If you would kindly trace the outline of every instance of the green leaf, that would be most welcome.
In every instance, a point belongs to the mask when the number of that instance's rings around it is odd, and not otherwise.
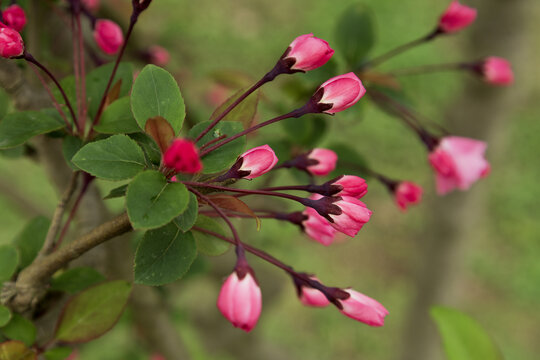
[[[130,283],[123,281],[112,281],[92,287],[80,293],[74,297],[67,303],[59,320],[55,336],[56,340],[68,343],[80,343],[92,340],[104,334],[115,325],[123,311],[130,295],[132,287]]]
[[[185,211],[188,205],[189,199],[189,195],[186,188],[183,184],[175,182],[168,182],[162,173],[155,171],[147,171],[138,175],[128,186],[126,200],[126,205],[129,218],[132,224],[135,229],[147,229],[158,228],[170,222]]]
[[[37,111],[26,111],[24,112],[18,112],[7,115],[0,123],[0,149],[11,148],[22,144],[27,140],[37,135],[51,132],[63,128],[64,124],[58,121],[54,118]]]
[[[193,232],[196,242],[198,251],[206,255],[213,256],[223,255],[231,246],[231,244],[206,233],[198,231]],[[209,217],[200,214],[195,225],[195,226],[201,228],[226,236],[226,234],[220,223]]]
[[[11,340],[17,340],[23,342],[25,345],[30,346],[35,342],[36,336],[36,329],[33,323],[29,320],[25,318],[20,315],[15,313],[12,317],[9,323],[0,329],[0,332],[7,338]]]
[[[0,360],[37,360],[37,355],[34,350],[30,349],[23,343],[19,341],[7,341],[0,344]]]
[[[316,146],[327,132],[327,122],[323,117],[317,116],[312,116],[301,120],[293,118],[283,120],[281,123],[290,139],[296,144],[304,145],[305,147],[312,148]]]
[[[185,116],[185,105],[177,83],[173,76],[165,70],[154,65],[146,65],[138,76],[133,86],[131,98],[131,105],[134,116],[141,129],[145,128],[146,121],[151,118],[158,116],[165,118],[172,126],[177,135],[182,127]]]
[[[337,52],[342,54],[345,59],[348,67],[355,69],[365,59],[375,42],[374,16],[371,10],[365,4],[355,4],[348,8],[338,20],[335,35],[335,44]]]
[[[21,157],[25,154],[25,145],[20,145],[15,147],[6,149],[0,149],[0,155],[7,158],[11,159],[15,159]]]
[[[125,196],[127,190],[128,184],[124,184],[124,185],[118,187],[111,190],[108,195],[104,197],[104,200],[116,198]]]
[[[187,207],[185,211],[180,215],[173,220],[174,224],[180,228],[184,232],[189,231],[195,223],[197,219],[198,213],[198,202],[197,198],[193,193],[189,193],[189,202]]]
[[[100,273],[94,269],[89,267],[80,267],[67,270],[51,280],[50,288],[51,290],[62,291],[72,294],[74,294],[106,280],[106,278]]]
[[[22,231],[18,234],[13,243],[18,250],[20,258],[19,267],[24,268],[28,266],[35,258],[42,247],[50,225],[50,221],[45,217],[40,216],[35,218],[28,223]]]
[[[43,354],[45,358],[45,360],[64,360],[68,358],[74,350],[68,347],[57,347],[47,351]]]
[[[203,164],[203,173],[207,174],[216,173],[230,168],[234,163],[239,155],[245,150],[246,142],[245,137],[240,137],[205,156],[202,160]],[[242,131],[244,126],[237,122],[220,122],[196,144],[200,147],[210,141],[223,135],[231,136]],[[210,123],[210,121],[205,121],[194,126],[189,132],[189,138],[196,138]]]
[[[6,91],[2,88],[0,88],[0,120],[4,118],[6,115],[8,111],[10,103],[10,98]]]
[[[71,136],[66,136],[63,141],[62,146],[62,151],[65,159],[68,165],[74,170],[81,170],[73,164],[71,160],[76,153],[81,149],[83,145],[83,141],[79,137]]]
[[[124,180],[135,176],[145,168],[145,160],[143,152],[136,142],[125,135],[115,135],[106,139],[89,143],[79,150],[72,159],[73,163],[81,169],[99,178],[110,180]]]
[[[12,315],[10,311],[7,307],[0,305],[0,327],[2,327],[9,323],[12,317]]]
[[[164,227],[146,232],[138,247],[135,257],[135,268],[134,275],[135,283],[156,286],[167,284],[179,279],[187,272],[197,255],[197,250],[193,236],[190,232],[184,233],[178,227],[171,223]]]
[[[99,122],[94,128],[98,132],[105,134],[137,133],[141,131],[141,129],[135,120],[131,110],[130,99],[129,97],[124,97],[114,102],[105,109]]]
[[[15,272],[17,268],[19,261],[19,255],[16,248],[12,245],[0,245],[0,284],[6,281],[9,281]]]
[[[251,94],[232,110],[221,121],[234,121],[242,123],[245,130],[250,127],[256,115],[258,105],[260,98],[260,92],[258,91]],[[220,115],[235,101],[242,95],[244,94],[247,89],[243,88],[238,91],[228,99],[214,111],[209,120],[212,121]]]
[[[145,155],[145,158],[149,166],[155,165],[159,165],[161,160],[161,153],[159,147],[151,137],[144,133],[134,133],[129,135],[129,137],[136,141],[138,145],[142,148]]]
[[[440,306],[435,306],[430,309],[430,314],[437,325],[438,329],[443,341],[444,349],[448,360],[502,360],[503,356],[490,337],[476,320],[457,310]]]

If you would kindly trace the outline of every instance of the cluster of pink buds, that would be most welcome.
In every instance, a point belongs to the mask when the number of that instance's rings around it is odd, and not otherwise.
[[[14,4],[9,6],[2,11],[2,22],[0,22],[0,56],[4,58],[16,58],[22,56],[25,50],[24,42],[20,33],[24,28],[27,22],[26,15],[22,7],[16,4]]]
[[[24,28],[27,22],[26,15],[23,9],[18,5],[14,4],[7,7],[7,8],[2,11],[2,18],[4,24],[18,32],[21,32]]]

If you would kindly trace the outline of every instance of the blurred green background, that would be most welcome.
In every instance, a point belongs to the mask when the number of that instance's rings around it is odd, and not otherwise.
[[[516,46],[499,46],[501,53],[476,53],[470,48],[483,47],[468,35],[476,28],[424,45],[381,66],[385,69],[498,55],[510,58],[515,64],[516,84],[511,88],[485,89],[487,94],[506,92],[511,107],[503,119],[494,124],[487,119],[454,127],[449,121],[465,88],[478,86],[478,80],[465,74],[436,74],[405,78],[401,83],[415,109],[460,134],[489,141],[488,158],[492,165],[492,174],[467,192],[441,197],[435,195],[433,173],[428,166],[424,147],[398,119],[390,117],[367,102],[328,120],[321,142],[323,146],[338,140],[353,145],[380,172],[394,178],[416,181],[426,189],[423,203],[406,213],[399,212],[385,188],[371,179],[365,202],[375,215],[357,237],[326,248],[303,237],[295,227],[266,220],[258,233],[251,219],[240,223],[242,238],[300,270],[317,273],[322,282],[342,287],[350,286],[380,301],[390,312],[383,328],[371,328],[342,316],[335,308],[312,309],[301,306],[289,279],[279,271],[255,259],[250,260],[259,277],[263,294],[263,312],[256,329],[250,335],[233,328],[219,313],[215,304],[222,280],[231,270],[235,261],[232,252],[219,258],[201,258],[187,278],[164,290],[178,330],[192,359],[406,359],[403,353],[422,324],[409,316],[422,309],[421,298],[432,299],[431,287],[437,302],[454,306],[478,320],[498,344],[507,360],[537,359],[540,351],[540,211],[538,207],[540,197],[538,155],[540,75],[537,68],[539,50],[537,38],[527,44],[525,53],[516,51]],[[309,31],[333,44],[338,17],[357,0],[326,1],[322,0],[250,0],[216,1],[157,0],[143,16],[135,34],[137,44],[159,44],[170,50],[172,57],[167,69],[176,75],[186,101],[190,122],[206,120],[213,110],[211,94],[216,94],[215,72],[234,69],[255,80],[271,68],[293,38]],[[10,242],[33,215],[51,215],[57,196],[42,169],[30,160],[1,156],[0,161],[0,243]],[[406,2],[388,0],[367,2],[375,15],[376,41],[372,54],[377,54],[429,32],[448,1],[413,0]],[[143,359],[149,357],[132,329],[129,310],[117,327],[103,338],[81,347],[81,359]],[[275,114],[275,107],[286,109],[303,104],[285,95],[282,86],[289,80],[283,77],[265,87],[258,119],[263,120]],[[285,137],[283,127],[275,124],[250,140],[253,147]],[[529,6],[528,25],[523,27],[524,38],[540,29],[530,18],[538,18],[538,1],[516,1],[517,6]],[[110,1],[110,10],[125,26],[128,18],[129,1]],[[337,52],[334,73],[321,69],[309,75],[294,75],[314,79],[347,71]],[[274,183],[289,184],[295,179],[281,173]],[[109,202],[113,211],[122,208],[122,199]],[[440,347],[436,339],[425,339],[425,346]],[[118,184],[102,183],[103,193]],[[438,257],[451,264],[429,264]],[[256,186],[265,180],[259,179],[249,186]],[[443,233],[450,223],[451,233]],[[473,6],[481,1],[468,1]]]

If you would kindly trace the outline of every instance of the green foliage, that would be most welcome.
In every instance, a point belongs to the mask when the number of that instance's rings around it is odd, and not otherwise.
[[[33,350],[28,348],[23,342],[17,341],[7,341],[0,344],[0,360],[37,360],[37,355]]]
[[[78,268],[69,269],[57,276],[51,280],[50,288],[51,290],[62,291],[72,294],[79,292],[93,285],[95,285],[106,280],[104,276],[93,268],[87,267],[80,267]]]
[[[260,98],[260,91],[256,91],[251,94],[232,110],[221,120],[224,121],[234,121],[242,123],[244,128],[245,129],[249,128],[252,124],[257,112],[257,109]],[[212,121],[225,111],[228,107],[242,95],[248,89],[240,89],[215,110],[209,119]]]
[[[197,249],[193,236],[190,231],[185,233],[179,228],[171,223],[164,227],[146,232],[138,247],[135,257],[135,283],[156,286],[163,285],[179,279],[187,272],[197,255]]]
[[[335,40],[336,49],[338,53],[342,54],[349,68],[356,68],[365,59],[375,42],[374,16],[371,10],[365,4],[355,4],[346,10],[336,23]]]
[[[457,310],[441,306],[431,307],[430,314],[437,326],[443,341],[444,349],[448,360],[502,360],[503,358],[499,350],[490,337],[478,322],[467,315]]]
[[[172,126],[177,135],[182,127],[185,116],[185,105],[177,83],[172,75],[163,69],[153,65],[146,65],[138,76],[134,84],[131,97],[131,107],[136,120],[142,130],[144,128],[148,119],[158,116],[165,118]]]
[[[92,340],[104,334],[115,325],[123,311],[130,295],[132,287],[128,282],[122,281],[112,281],[92,287],[80,293],[74,297],[67,303],[59,320],[55,336],[55,339],[67,343],[80,343]]]
[[[4,118],[6,115],[8,111],[10,102],[9,96],[3,88],[0,88],[0,120]]]
[[[128,184],[124,184],[124,185],[118,187],[111,190],[108,195],[104,197],[105,200],[110,199],[112,199],[125,196],[127,190]]]
[[[74,350],[68,347],[57,347],[47,351],[43,354],[45,358],[45,360],[65,360],[73,351]]]
[[[115,135],[106,139],[93,142],[86,145],[79,150],[72,159],[73,163],[81,169],[99,178],[110,180],[121,180],[130,178],[135,176],[145,168],[145,160],[143,152],[136,142],[125,135]]]
[[[193,232],[196,242],[198,251],[203,254],[210,256],[216,256],[221,255],[228,251],[231,245],[227,242],[206,233],[198,231]],[[200,214],[194,226],[201,228],[217,233],[221,235],[225,236],[226,234],[221,224],[212,218]]]
[[[23,342],[25,345],[30,346],[35,342],[36,336],[36,329],[33,323],[29,320],[25,318],[20,315],[16,313],[12,315],[11,319],[8,324],[1,328],[0,331],[5,337],[11,340],[15,340]]]
[[[128,186],[126,200],[126,205],[129,218],[132,224],[135,229],[151,229],[160,227],[170,222],[185,211],[188,205],[189,199],[189,195],[186,188],[183,184],[175,182],[168,182],[164,175],[156,171],[147,171],[138,175]]]
[[[9,323],[12,317],[12,315],[10,311],[7,307],[0,305],[0,327],[2,327]]]
[[[335,152],[338,156],[338,161],[335,169],[330,176],[337,176],[345,174],[361,176],[362,178],[370,178],[369,167],[366,159],[355,149],[349,145],[344,143],[334,143],[327,147]]]
[[[303,119],[292,118],[281,121],[281,123],[284,128],[287,135],[294,144],[302,145],[308,148],[313,148],[318,144],[326,133],[327,129],[327,121],[322,116],[310,116],[309,118]]]
[[[136,141],[138,145],[142,148],[146,161],[149,166],[155,165],[159,165],[161,160],[161,153],[159,148],[155,141],[149,136],[145,133],[140,132],[138,133],[129,134],[129,137]]]
[[[99,122],[94,128],[98,132],[105,134],[115,134],[140,132],[141,130],[135,119],[131,110],[131,104],[130,99],[128,96],[121,98],[114,102],[105,109]]]
[[[74,170],[81,170],[71,162],[74,155],[81,149],[83,145],[83,141],[79,137],[71,136],[66,136],[63,141],[62,146],[62,151],[65,159],[68,165]]]
[[[0,245],[0,284],[11,279],[17,268],[19,261],[19,255],[16,248],[11,245]]]
[[[18,234],[13,243],[18,250],[20,258],[19,267],[23,268],[27,267],[35,258],[42,247],[50,225],[50,221],[46,218],[41,216],[35,218],[28,223],[22,231]]]
[[[234,163],[239,155],[245,150],[246,142],[245,137],[241,137],[233,141],[208,154],[202,159],[203,165],[203,173],[207,174],[216,173],[230,168]],[[207,134],[197,142],[197,146],[201,147],[203,145],[214,139],[218,138],[223,135],[227,135],[229,137],[242,131],[243,127],[241,123],[235,122],[220,122]],[[189,132],[189,138],[196,138],[210,123],[209,121],[205,121],[194,126]]]
[[[53,117],[49,116],[42,112],[32,111],[22,111],[7,115],[0,123],[0,149],[4,149],[14,147],[22,144],[27,140],[37,135],[51,132],[63,128],[64,124]]]
[[[189,202],[187,208],[181,215],[177,217],[173,220],[174,224],[180,228],[184,232],[189,231],[195,223],[197,219],[198,215],[198,208],[199,206],[197,198],[193,193],[189,193]]]

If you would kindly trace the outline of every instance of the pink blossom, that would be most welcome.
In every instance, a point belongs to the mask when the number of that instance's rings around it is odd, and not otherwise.
[[[22,38],[20,34],[16,30],[6,27],[0,27],[0,56],[4,58],[10,58],[19,56],[24,53],[24,43]],[[4,26],[4,25],[0,23],[0,26]]]
[[[95,12],[98,10],[100,3],[100,1],[98,0],[81,0],[82,3],[88,11]]]
[[[335,194],[337,196],[348,196],[353,197],[358,199],[362,197],[366,194],[368,190],[368,186],[366,182],[363,178],[357,176],[349,175],[344,175],[340,177],[339,176],[338,180],[332,182],[332,185],[338,185],[342,187],[342,190]]]
[[[313,36],[313,34],[306,34],[298,37],[290,44],[284,60],[290,60],[295,61],[291,67],[291,70],[307,71],[315,69],[323,65],[333,56],[334,52],[326,41]]]
[[[151,355],[150,360],[166,360],[166,358],[160,354],[158,353],[156,353]]]
[[[332,226],[329,221],[317,213],[313,208],[307,207],[303,214],[307,216],[308,218],[302,222],[303,229],[306,234],[312,239],[316,241],[325,246],[328,246],[333,243],[337,232]]]
[[[2,12],[3,22],[9,27],[17,31],[17,32],[21,32],[25,26],[27,21],[25,13],[23,9],[18,5],[14,4],[9,6]]]
[[[484,156],[487,145],[485,142],[468,138],[453,136],[443,137],[435,149],[429,154],[428,158],[436,173],[437,191],[441,196],[456,188],[463,190],[469,189],[471,185],[479,179],[488,175],[490,169],[489,164]]]
[[[122,45],[123,45],[124,39],[122,30],[119,25],[114,22],[110,20],[98,19],[95,26],[94,33],[94,38],[96,42],[102,51],[109,55],[116,54]]]
[[[459,31],[467,27],[475,21],[477,14],[477,10],[473,8],[462,5],[457,0],[453,0],[447,9],[442,15],[440,19],[438,28],[441,32],[448,33],[454,33]]]
[[[394,191],[395,199],[398,207],[404,211],[406,211],[408,206],[417,204],[421,202],[422,195],[423,189],[419,186],[413,182],[403,181],[398,184]]]
[[[383,326],[385,317],[389,314],[385,307],[375,300],[352,289],[342,289],[351,296],[346,299],[341,299],[339,300],[343,308],[339,311],[345,315],[351,318],[371,326]]]
[[[511,63],[507,60],[503,58],[497,57],[489,57],[485,59],[482,65],[482,72],[484,80],[488,83],[493,85],[504,86],[511,85],[514,81],[514,75],[512,70]]]
[[[321,291],[311,287],[302,285],[300,287],[300,293],[299,297],[302,304],[307,306],[316,307],[327,307],[330,303],[326,297]],[[313,276],[309,278],[316,281],[319,281],[319,279]]]
[[[157,65],[162,67],[168,64],[170,60],[170,55],[168,51],[164,48],[160,46],[156,45],[150,47],[148,51],[150,59],[150,63]]]
[[[320,148],[315,148],[307,155],[307,159],[317,163],[312,165],[308,165],[306,169],[312,174],[318,176],[326,176],[335,169],[338,157],[334,151],[328,149]]]
[[[247,332],[251,331],[255,326],[261,313],[262,305],[262,298],[261,291],[255,279],[252,274],[251,269],[240,276],[236,270],[228,277],[222,287],[217,301],[217,305],[222,314],[235,326]]]
[[[322,89],[322,97],[318,102],[319,106],[330,106],[321,112],[333,114],[344,110],[356,104],[365,93],[366,91],[360,79],[352,72],[346,74],[334,77],[322,84],[316,94]]]
[[[237,171],[243,171],[248,172],[248,175],[242,177],[248,179],[252,179],[260,176],[268,172],[275,166],[278,161],[278,159],[275,154],[271,147],[267,145],[263,145],[249,150],[240,156],[241,162],[242,160],[241,166]]]
[[[364,224],[368,222],[372,214],[372,211],[368,209],[364,203],[357,199],[347,196],[343,196],[337,201],[333,203],[341,209],[341,214],[337,215],[331,214],[329,215],[333,222],[329,222],[335,229],[351,237],[353,237],[360,231]]]
[[[165,152],[163,156],[163,162],[166,167],[173,169],[178,172],[192,174],[200,172],[202,169],[202,164],[200,159],[198,150],[192,141],[184,139],[175,139],[173,142]]]

